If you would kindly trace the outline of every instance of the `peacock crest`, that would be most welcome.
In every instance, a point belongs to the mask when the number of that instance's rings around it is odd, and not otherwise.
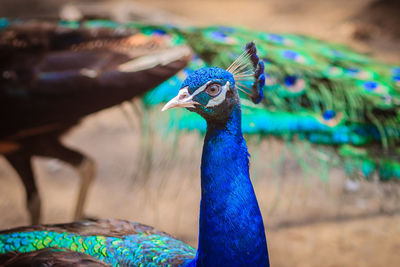
[[[262,100],[263,96],[263,88],[265,84],[264,65],[263,61],[258,58],[257,54],[257,50],[254,42],[251,42],[246,45],[245,50],[227,69],[233,76],[236,83],[236,88],[238,89],[250,97],[255,104],[258,104]]]

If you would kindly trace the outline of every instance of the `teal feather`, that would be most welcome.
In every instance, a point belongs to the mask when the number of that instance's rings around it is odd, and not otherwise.
[[[29,252],[39,250],[45,248],[53,248],[58,247],[65,248],[90,255],[104,262],[113,266],[124,264],[131,266],[138,266],[141,264],[147,265],[151,263],[158,265],[166,264],[175,259],[176,255],[186,255],[188,260],[195,257],[195,250],[185,245],[181,242],[168,236],[156,235],[148,235],[144,233],[132,235],[127,235],[122,238],[99,236],[81,236],[77,234],[51,232],[49,231],[33,231],[35,232],[5,234],[0,237],[1,246],[0,253],[5,253],[14,251],[23,252]]]
[[[0,233],[0,254],[15,252],[27,253],[48,248],[61,248],[86,254],[92,256],[98,260],[113,266],[178,266],[186,263],[194,258],[196,253],[195,249],[172,237],[162,232],[157,231],[150,227],[125,221],[109,220],[102,220],[95,222],[79,222],[68,225],[42,226],[40,230],[35,228],[29,229],[24,228],[8,233]],[[111,236],[115,233],[111,230],[105,235],[101,231],[98,233],[89,229],[97,227],[102,228],[101,224],[106,224],[109,228],[113,224],[126,226],[132,229],[119,236]],[[71,225],[77,229],[71,230]]]
[[[5,18],[0,18],[0,30],[6,28],[9,24],[9,20]]]

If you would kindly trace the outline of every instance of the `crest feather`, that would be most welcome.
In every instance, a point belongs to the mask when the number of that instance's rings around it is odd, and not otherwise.
[[[263,61],[258,58],[257,54],[257,50],[254,42],[251,42],[246,45],[245,50],[227,69],[234,77],[236,83],[236,87],[243,92],[249,96],[256,105],[262,100],[263,96],[263,88],[265,84],[264,65]]]

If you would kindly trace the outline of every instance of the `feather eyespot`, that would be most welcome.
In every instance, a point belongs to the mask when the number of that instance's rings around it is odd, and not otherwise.
[[[206,89],[206,93],[211,96],[213,97],[218,95],[221,91],[221,85],[216,83],[215,83],[208,85]]]

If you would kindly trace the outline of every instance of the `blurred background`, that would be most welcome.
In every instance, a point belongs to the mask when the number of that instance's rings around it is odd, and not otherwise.
[[[251,156],[251,174],[266,226],[272,266],[400,266],[400,188],[397,182],[350,180],[335,158],[317,148],[301,143],[286,143],[276,139],[247,137]],[[157,109],[152,109],[149,115],[151,135],[143,132],[141,121],[131,113],[131,103],[125,103],[89,116],[62,138],[63,142],[88,154],[95,160],[98,168],[95,182],[89,192],[85,212],[88,217],[101,218],[112,217],[145,223],[172,234],[195,247],[197,243],[200,190],[200,164],[202,137],[200,133],[194,132],[177,135],[173,133],[166,134],[157,125],[157,121],[168,118]],[[188,25],[201,25],[220,24],[242,26],[257,30],[303,34],[334,42],[344,43],[357,50],[389,63],[398,64],[400,60],[400,7],[397,1],[345,0],[284,0],[203,0],[144,0],[130,1],[0,0],[0,16],[19,18],[73,18],[82,16],[108,18],[119,21],[137,20]],[[42,222],[56,223],[71,221],[79,182],[78,175],[71,167],[55,159],[35,158],[34,165],[39,191],[42,197]],[[15,171],[0,157],[0,229],[29,224],[23,187]],[[145,143],[151,152],[150,163],[144,163],[139,148]]]

